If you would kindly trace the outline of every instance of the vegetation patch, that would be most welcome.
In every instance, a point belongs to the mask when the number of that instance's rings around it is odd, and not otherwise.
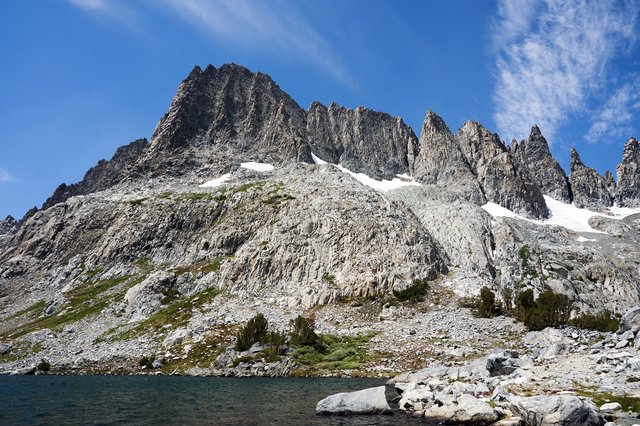
[[[3,319],[2,322],[6,322],[19,317],[29,314],[33,314],[38,315],[43,312],[46,307],[46,303],[43,299],[25,308]]]
[[[66,324],[73,323],[88,317],[99,313],[109,305],[114,300],[114,296],[98,297],[131,277],[127,275],[115,278],[102,280],[94,282],[89,282],[72,290],[65,295],[67,300],[63,305],[59,313],[41,317],[20,326],[11,332],[8,337],[19,337],[38,330],[45,329],[57,330]]]
[[[199,309],[206,304],[211,302],[220,292],[216,287],[210,287],[190,297],[176,300],[171,302],[152,314],[150,317],[131,328],[118,334],[104,338],[113,341],[118,341],[129,340],[142,334],[152,332],[167,331],[175,329],[188,323],[192,316],[194,310]],[[112,329],[112,333],[116,331]]]
[[[327,334],[319,336],[319,342],[313,346],[303,346],[296,349],[293,353],[293,357],[300,366],[296,371],[296,375],[316,374],[325,370],[329,371],[358,369],[374,358],[367,351],[368,342],[377,334],[372,332],[365,334],[361,334],[354,336],[342,336]]]
[[[412,285],[402,290],[398,291],[394,291],[393,294],[398,301],[403,302],[419,302],[423,301],[426,295],[429,288],[427,280],[424,280],[417,279],[412,281]]]
[[[143,197],[145,198],[141,198],[127,201],[128,204],[132,206],[137,206],[142,205],[147,199],[148,201],[148,197]]]
[[[179,275],[186,273],[194,273],[192,274],[217,272],[220,268],[223,262],[231,257],[219,256],[210,261],[205,261],[192,265],[184,266],[171,269],[171,271]]]
[[[640,412],[640,398],[627,395],[615,395],[608,393],[599,392],[594,388],[584,388],[577,391],[578,395],[587,397],[592,399],[596,406],[600,406],[605,403],[616,402],[620,404],[622,411],[628,412],[630,411],[636,413]]]

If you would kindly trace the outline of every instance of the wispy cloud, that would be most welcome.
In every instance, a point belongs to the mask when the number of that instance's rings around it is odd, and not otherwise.
[[[635,77],[633,80],[628,82],[618,89],[613,94],[596,114],[593,122],[585,137],[587,141],[592,143],[599,142],[618,142],[616,138],[625,138],[631,136],[635,129],[633,122],[638,120],[638,116],[640,113],[640,77]]]
[[[299,14],[295,12],[295,3],[285,3],[273,1],[222,0],[209,1],[205,0],[164,0],[165,4],[169,5],[189,21],[203,28],[214,38],[257,51],[267,51],[285,57],[296,57],[321,68],[337,80],[348,85],[353,85],[353,79],[343,65],[340,56],[326,38]]]
[[[0,183],[6,182],[10,182],[14,181],[14,179],[12,175],[4,169],[0,168]]]
[[[136,17],[132,9],[122,2],[115,0],[67,0],[68,3],[85,11],[84,12],[104,15],[114,19],[128,26],[133,27],[136,21]]]
[[[638,5],[633,1],[571,0],[545,0],[532,12],[523,12],[515,6],[523,3],[510,0],[499,0],[500,17],[493,30],[503,29],[503,36],[493,38],[506,44],[500,45],[497,59],[494,119],[503,138],[522,137],[527,135],[532,124],[537,123],[551,142],[558,128],[572,114],[583,110],[587,100],[606,80],[609,71],[607,66],[610,60],[633,41]]]

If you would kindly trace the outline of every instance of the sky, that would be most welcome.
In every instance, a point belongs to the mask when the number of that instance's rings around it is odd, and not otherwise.
[[[30,207],[40,206],[59,184],[77,182],[99,159],[109,159],[118,147],[141,137],[150,138],[157,123],[168,108],[178,86],[194,66],[219,65],[233,62],[268,74],[305,109],[315,100],[327,105],[333,101],[350,108],[363,106],[401,117],[418,135],[427,109],[441,115],[454,133],[466,120],[477,120],[506,141],[526,138],[532,125],[537,123],[567,173],[570,147],[576,147],[585,163],[602,173],[616,168],[626,139],[640,136],[640,0],[458,0],[454,1],[312,0],[15,0],[4,2],[0,20],[0,219],[10,214],[19,219]]]

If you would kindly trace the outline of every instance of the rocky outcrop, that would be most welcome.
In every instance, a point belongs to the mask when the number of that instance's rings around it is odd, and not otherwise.
[[[611,171],[606,169],[604,177],[609,193],[614,197],[615,200],[616,192],[616,183],[613,175]]]
[[[65,201],[69,198],[78,195],[84,195],[109,188],[126,178],[131,168],[147,147],[148,144],[146,139],[139,139],[119,148],[110,160],[100,160],[97,165],[89,169],[82,180],[80,182],[68,185],[63,183],[57,187],[52,196],[47,199],[41,209],[46,209],[54,205]]]
[[[456,135],[456,139],[464,156],[474,171],[487,200],[513,211],[532,218],[545,218],[548,214],[548,210],[541,192],[528,178],[527,174],[519,170],[519,164],[514,161],[510,151],[495,133],[491,133],[478,122],[469,121],[464,124]]]
[[[630,138],[626,143],[624,147],[622,160],[616,169],[617,176],[616,195],[616,201],[620,206],[631,207],[635,207],[640,206],[640,147],[638,141],[634,138]]]
[[[613,205],[613,199],[607,187],[607,181],[593,169],[588,167],[582,162],[576,149],[572,147],[570,167],[571,171],[569,179],[573,196],[573,204],[580,208],[588,208],[596,210]]]
[[[513,156],[522,169],[526,171],[530,179],[540,190],[543,194],[555,199],[569,204],[572,200],[571,192],[567,178],[564,172],[560,166],[550,153],[548,144],[538,127],[534,125],[528,138],[518,143],[514,141],[512,150]]]
[[[344,108],[333,102],[328,108],[315,101],[307,111],[307,132],[312,152],[324,161],[341,165],[354,172],[364,173],[374,178],[391,180],[398,174],[408,174],[417,152],[419,142],[412,130],[398,117],[360,107],[354,110]]]
[[[331,395],[318,402],[316,406],[316,414],[323,415],[381,414],[392,414],[392,411],[388,404],[385,394],[385,386],[379,386],[374,388],[370,388],[358,391]]]
[[[620,320],[620,324],[618,332],[620,334],[630,331],[637,333],[640,329],[640,306],[635,306],[626,311]]]
[[[213,164],[221,170],[233,162],[246,161],[275,162],[296,161],[311,162],[309,146],[306,135],[305,113],[290,96],[283,92],[269,76],[258,72],[254,73],[243,67],[233,64],[226,64],[218,69],[209,64],[204,70],[196,66],[180,86],[167,113],[161,119],[154,132],[149,148],[137,166],[138,173],[152,175],[182,175],[200,166]]]
[[[430,110],[426,115],[422,128],[419,153],[413,165],[413,175],[418,182],[440,186],[460,194],[466,199],[476,204],[481,205],[486,203],[486,198],[469,163],[462,152],[453,135],[441,117]]]
[[[592,402],[582,400],[576,396],[568,395],[556,396],[518,397],[512,398],[511,410],[516,414],[522,418],[527,425],[536,426],[601,426],[605,424],[604,418],[598,413],[597,409]]]

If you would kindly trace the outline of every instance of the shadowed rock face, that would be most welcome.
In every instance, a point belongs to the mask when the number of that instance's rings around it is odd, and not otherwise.
[[[572,147],[571,154],[571,161],[570,165],[571,173],[569,178],[573,195],[573,203],[578,207],[585,208],[598,209],[613,205],[613,199],[608,189],[605,179],[594,170],[583,164],[576,149]]]
[[[491,133],[479,123],[470,121],[464,124],[457,134],[456,139],[465,157],[475,172],[487,200],[529,217],[542,218],[549,214],[541,192],[529,179],[526,173],[519,169],[519,165],[514,161],[510,151],[495,133]]]
[[[84,195],[106,189],[121,181],[127,174],[130,168],[141,155],[148,146],[147,139],[139,139],[129,144],[118,148],[110,161],[100,160],[97,165],[89,169],[81,181],[70,185],[62,184],[57,187],[52,196],[47,199],[41,209],[46,209],[56,204],[64,201],[73,196],[80,195]]]
[[[547,195],[555,199],[566,203],[570,203],[572,199],[571,192],[566,175],[560,166],[550,153],[547,141],[541,133],[539,128],[534,125],[528,139],[513,144],[513,156],[522,169],[527,171],[530,179],[540,190],[542,194]]]
[[[307,132],[312,151],[321,159],[336,164],[340,164],[354,172],[364,173],[377,179],[392,179],[398,174],[410,173],[410,167],[417,153],[419,142],[412,130],[398,117],[360,107],[354,110],[344,108],[333,102],[328,108],[314,101],[307,113]]]
[[[626,143],[624,147],[622,161],[616,168],[617,175],[616,200],[619,205],[629,207],[635,207],[640,206],[640,147],[638,141],[631,137]]]
[[[432,111],[428,111],[423,123],[420,141],[420,149],[413,165],[413,175],[418,182],[437,185],[461,194],[467,200],[480,205],[485,204],[487,200],[470,165],[451,132],[443,120]]]
[[[168,112],[164,116],[156,128],[148,151],[139,163],[139,172],[153,175],[162,174],[180,174],[202,163],[220,162],[219,158],[274,162],[295,161],[312,162],[306,137],[304,112],[289,95],[283,92],[269,76],[261,73],[254,73],[243,67],[233,64],[229,64],[217,69],[209,64],[203,71],[197,66],[181,84]]]

